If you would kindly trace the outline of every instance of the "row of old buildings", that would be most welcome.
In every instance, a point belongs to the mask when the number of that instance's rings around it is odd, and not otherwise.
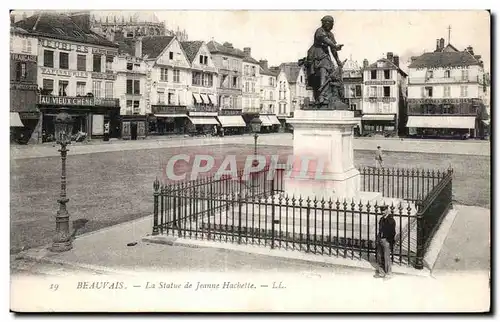
[[[178,133],[209,132],[215,128],[224,129],[226,133],[240,133],[249,130],[250,121],[257,116],[262,120],[263,131],[283,130],[286,126],[286,119],[311,99],[311,92],[307,89],[304,69],[294,62],[272,67],[264,60],[253,59],[251,48],[238,49],[228,42],[207,41],[188,41],[185,31],[169,31],[159,22],[118,19],[114,17],[94,18],[88,12],[66,13],[49,13],[41,12],[11,24],[11,124],[25,141],[41,142],[54,133],[54,119],[61,107],[65,107],[75,120],[74,131],[82,131],[94,138],[102,137],[107,130],[111,137],[133,139],[154,135]],[[361,67],[350,59],[344,67],[345,101],[359,118],[358,134],[377,133],[397,135],[420,134],[449,126],[478,136],[485,117],[478,112],[474,125],[470,120],[478,102],[486,96],[481,58],[470,49],[459,51],[452,46],[442,47],[439,39],[436,51],[415,58],[411,63],[408,74],[400,68],[399,57],[391,53],[371,64],[366,59]]]

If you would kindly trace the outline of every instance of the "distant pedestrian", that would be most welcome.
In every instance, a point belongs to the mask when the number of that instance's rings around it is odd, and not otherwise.
[[[380,146],[377,146],[377,150],[375,156],[376,164],[376,168],[382,168],[383,166],[383,158],[382,151]]]
[[[378,225],[377,244],[377,268],[376,277],[383,277],[387,278],[391,277],[392,273],[392,268],[391,251],[393,248],[395,242],[396,228],[396,224],[394,219],[392,213],[389,213],[387,205],[384,205],[379,208],[381,212],[382,216],[379,221]]]

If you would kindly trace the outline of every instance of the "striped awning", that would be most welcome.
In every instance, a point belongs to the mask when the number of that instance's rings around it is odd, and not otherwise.
[[[210,104],[210,102],[208,96],[205,94],[200,94],[204,104]]]
[[[24,126],[21,120],[18,112],[10,112],[10,127],[24,127]]]
[[[281,125],[280,121],[278,119],[275,115],[267,115],[267,116],[269,119],[273,124],[274,125]]]
[[[260,115],[259,118],[262,122],[261,126],[272,126],[273,124],[273,123],[270,118],[266,115]]]
[[[189,117],[189,120],[195,125],[219,125],[219,123],[215,117]]]
[[[200,94],[196,93],[193,93],[193,98],[195,99],[195,103],[197,103],[202,104],[203,102],[201,97]]]
[[[245,127],[246,125],[245,121],[243,120],[242,116],[238,115],[234,115],[232,116],[218,116],[218,119],[222,126],[223,127]]]
[[[475,117],[457,116],[409,116],[408,118],[407,127],[412,128],[438,128],[461,129],[475,129]]]
[[[210,100],[213,105],[217,105],[217,100],[215,96],[216,95],[210,94],[208,95]]]

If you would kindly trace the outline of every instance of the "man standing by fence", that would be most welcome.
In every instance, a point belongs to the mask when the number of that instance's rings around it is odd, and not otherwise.
[[[376,277],[384,277],[389,278],[392,273],[391,251],[393,247],[395,240],[396,230],[395,228],[396,224],[392,214],[388,212],[388,205],[384,205],[379,208],[381,212],[382,216],[379,221],[378,225],[377,244],[377,268]]]
[[[381,168],[383,167],[382,162],[383,162],[382,155],[382,151],[380,146],[377,146],[377,150],[375,156],[376,164],[376,168]]]

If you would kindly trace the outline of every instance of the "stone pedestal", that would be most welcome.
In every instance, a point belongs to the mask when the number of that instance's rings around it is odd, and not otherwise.
[[[294,126],[293,148],[294,162],[290,178],[285,178],[285,192],[290,195],[315,198],[350,198],[370,200],[376,198],[378,194],[360,192],[360,172],[354,167],[353,152],[354,127],[360,121],[354,117],[354,112],[342,110],[299,110],[294,113],[294,117],[286,121]],[[310,159],[309,166],[305,172],[304,158]]]

